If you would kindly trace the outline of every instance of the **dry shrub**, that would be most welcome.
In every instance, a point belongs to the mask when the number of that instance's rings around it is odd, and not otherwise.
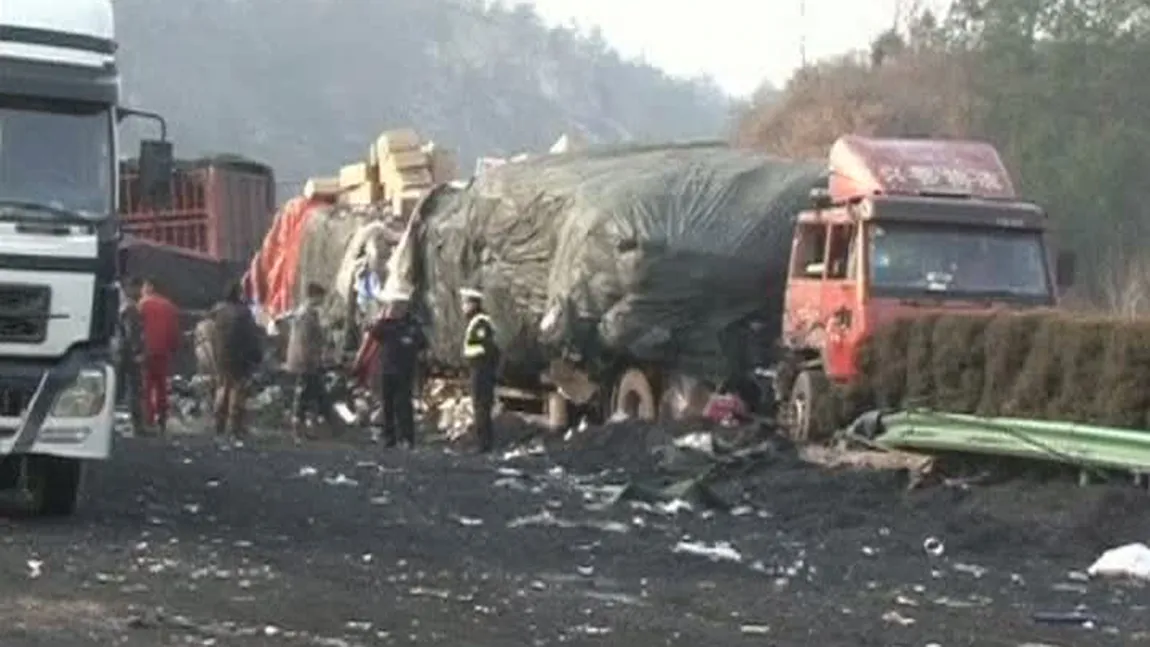
[[[1150,425],[1150,320],[1135,320],[1116,327],[1111,334],[1102,361],[1101,373],[1095,389],[1096,397],[1093,417],[1099,424],[1118,427],[1144,428]]]
[[[904,388],[904,405],[915,407],[928,407],[932,405],[933,389],[933,330],[939,319],[939,315],[928,314],[911,319],[907,342],[905,349],[907,367],[906,374],[906,384]]]
[[[860,382],[848,389],[855,399],[850,408],[840,408],[841,414],[854,414],[870,408],[910,408],[924,406],[944,411],[1067,421],[1127,428],[1150,428],[1150,320],[1082,315],[1055,311],[1037,311],[1017,314],[975,315],[926,315],[878,329],[859,350]],[[901,374],[905,378],[901,392],[893,385]],[[885,400],[900,396],[900,401]]]
[[[960,54],[918,49],[888,59],[879,67],[852,56],[811,66],[796,73],[780,96],[753,104],[739,119],[735,143],[785,157],[825,158],[831,144],[841,135],[963,137],[971,133],[972,116],[969,67]]]
[[[951,316],[939,318],[933,330],[932,343],[932,360],[931,364],[933,389],[931,406],[941,410],[968,413],[976,410],[982,396],[985,373],[986,355],[982,352],[969,352],[983,347],[986,329],[991,319],[987,316]]]
[[[1008,313],[993,317],[985,331],[983,348],[985,373],[982,393],[975,413],[985,416],[997,416],[1003,413],[1003,395],[1010,393],[1016,379],[1018,369],[1027,360],[1034,334],[1045,314],[1031,313],[1018,314]]]

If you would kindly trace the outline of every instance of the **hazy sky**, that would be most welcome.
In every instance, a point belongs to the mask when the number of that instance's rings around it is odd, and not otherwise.
[[[548,22],[563,24],[573,19],[581,26],[599,25],[606,39],[624,55],[645,57],[649,62],[677,75],[709,74],[727,91],[741,96],[753,92],[764,78],[781,85],[800,62],[800,36],[805,30],[807,59],[816,59],[867,47],[874,36],[892,25],[898,7],[914,6],[907,0],[806,0],[805,20],[800,19],[803,0],[530,0]]]

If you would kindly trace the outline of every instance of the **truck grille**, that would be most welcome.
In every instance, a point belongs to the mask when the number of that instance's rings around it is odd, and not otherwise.
[[[33,384],[28,386],[6,385],[0,385],[0,417],[6,417],[10,418],[21,417],[33,398],[38,385]],[[0,432],[0,437],[4,436]]]
[[[46,337],[51,305],[51,289],[47,286],[9,285],[0,284],[0,342],[15,343],[42,343]]]

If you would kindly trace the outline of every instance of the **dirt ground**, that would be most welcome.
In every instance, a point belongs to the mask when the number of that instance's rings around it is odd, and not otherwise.
[[[113,460],[92,470],[82,510],[72,519],[48,522],[14,518],[4,521],[0,571],[0,645],[13,646],[140,645],[470,645],[737,645],[912,646],[1131,645],[1150,643],[1150,593],[1136,585],[1086,579],[1082,573],[1103,549],[1150,538],[1146,491],[1027,481],[980,487],[937,487],[909,494],[900,474],[818,469],[783,456],[757,464],[716,489],[731,507],[723,511],[655,503],[604,503],[614,486],[651,471],[651,446],[659,444],[661,431],[628,426],[588,431],[567,443],[550,443],[546,454],[516,450],[488,457],[452,453],[439,446],[389,452],[369,445],[312,444],[299,448],[267,441],[236,448],[194,438],[176,440],[124,439]],[[1035,613],[1080,614],[1074,621],[1050,622]],[[944,547],[938,556],[924,551],[924,541],[933,537]]]

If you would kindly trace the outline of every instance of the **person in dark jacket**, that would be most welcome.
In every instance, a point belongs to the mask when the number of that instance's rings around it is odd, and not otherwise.
[[[261,337],[259,329],[248,306],[244,301],[241,284],[237,282],[229,288],[223,301],[215,306],[211,315],[213,322],[213,350],[216,366],[215,428],[217,435],[222,436],[229,432],[237,438],[244,435],[244,413],[246,402],[246,391],[251,378],[262,361]]]
[[[492,418],[495,401],[495,392],[500,355],[500,350],[496,344],[494,324],[483,310],[483,294],[477,290],[466,288],[461,291],[464,315],[467,319],[463,347],[463,355],[470,368],[470,386],[474,415],[474,428],[479,444],[479,452],[489,452],[493,448],[494,434]]]
[[[299,436],[303,427],[310,424],[309,414],[316,420],[330,416],[331,410],[324,381],[324,367],[323,363],[324,335],[319,309],[326,295],[326,291],[322,286],[312,283],[306,287],[306,301],[293,318],[287,347],[286,370],[296,376],[297,383],[294,412],[294,432]]]
[[[419,354],[425,346],[425,338],[418,322],[410,313],[406,295],[385,295],[387,305],[382,315],[372,327],[371,335],[379,345],[379,361],[381,373],[381,395],[383,410],[383,435],[387,447],[394,447],[400,440],[410,447],[415,444],[415,428],[413,404],[413,394]]]
[[[143,407],[142,363],[144,359],[143,325],[138,303],[141,296],[142,285],[138,279],[130,277],[125,279],[122,290],[122,299],[118,321],[118,332],[119,344],[117,361],[124,404],[128,407],[134,432],[138,434],[145,431]]]

